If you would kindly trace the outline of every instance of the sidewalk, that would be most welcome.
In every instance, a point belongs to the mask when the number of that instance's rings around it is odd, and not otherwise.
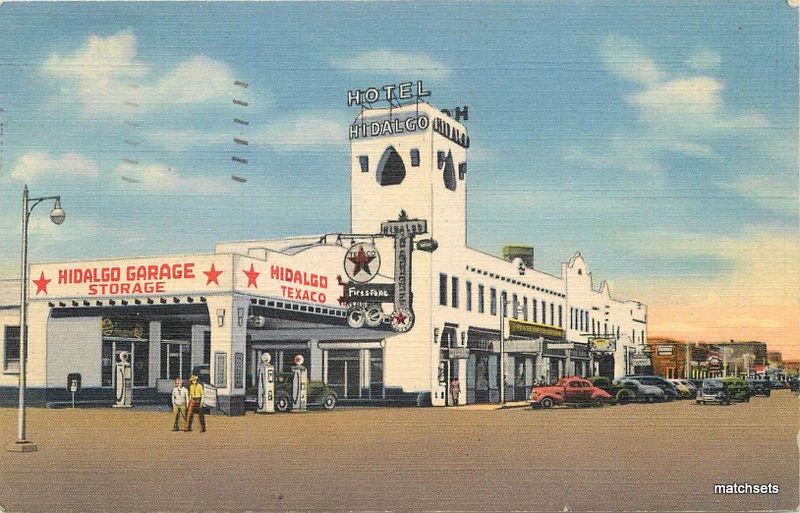
[[[472,404],[455,406],[447,407],[451,409],[478,411],[507,409],[529,407],[529,403],[526,401],[515,401],[511,402],[507,402],[503,404],[492,403],[486,404]]]

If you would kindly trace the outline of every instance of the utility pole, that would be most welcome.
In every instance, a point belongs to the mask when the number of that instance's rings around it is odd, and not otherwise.
[[[507,297],[501,294],[499,314],[500,322],[500,402],[502,405],[505,401],[505,350],[504,346],[505,340],[505,310],[507,306]]]
[[[687,381],[690,377],[690,357],[691,351],[690,344],[687,340],[686,347],[685,369],[685,378]]]

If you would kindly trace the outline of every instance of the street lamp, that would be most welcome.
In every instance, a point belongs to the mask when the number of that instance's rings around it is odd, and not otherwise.
[[[65,213],[60,203],[60,196],[30,198],[27,184],[23,191],[22,214],[21,280],[20,325],[19,391],[18,414],[18,434],[16,442],[8,445],[6,450],[18,452],[28,452],[37,450],[37,445],[26,439],[25,408],[27,337],[28,271],[28,230],[30,214],[37,205],[46,200],[54,200],[54,205],[50,213],[50,219],[54,224],[59,225],[65,221]]]

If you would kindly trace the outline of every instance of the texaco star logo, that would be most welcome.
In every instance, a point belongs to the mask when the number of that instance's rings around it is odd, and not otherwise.
[[[347,276],[352,280],[359,283],[365,283],[370,281],[377,275],[380,268],[380,256],[374,245],[366,243],[358,243],[351,247],[345,256],[344,265]]]
[[[403,308],[397,308],[391,315],[391,326],[394,331],[401,332],[406,332],[410,330],[414,322],[414,315],[409,309]]]

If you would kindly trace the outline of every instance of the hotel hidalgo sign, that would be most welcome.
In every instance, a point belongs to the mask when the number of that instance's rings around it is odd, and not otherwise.
[[[389,136],[397,136],[409,133],[422,132],[430,128],[436,133],[465,148],[469,148],[470,140],[466,133],[447,119],[468,120],[468,108],[464,106],[454,109],[454,115],[447,108],[441,111],[443,115],[430,119],[427,114],[408,110],[395,113],[384,114],[383,110],[377,111],[379,115],[371,115],[370,109],[363,110],[349,129],[349,139],[353,140]],[[389,105],[395,105],[402,101],[423,98],[431,95],[430,91],[425,90],[422,81],[417,81],[358,89],[350,90],[347,94],[347,106],[370,106],[377,102],[385,102]]]

